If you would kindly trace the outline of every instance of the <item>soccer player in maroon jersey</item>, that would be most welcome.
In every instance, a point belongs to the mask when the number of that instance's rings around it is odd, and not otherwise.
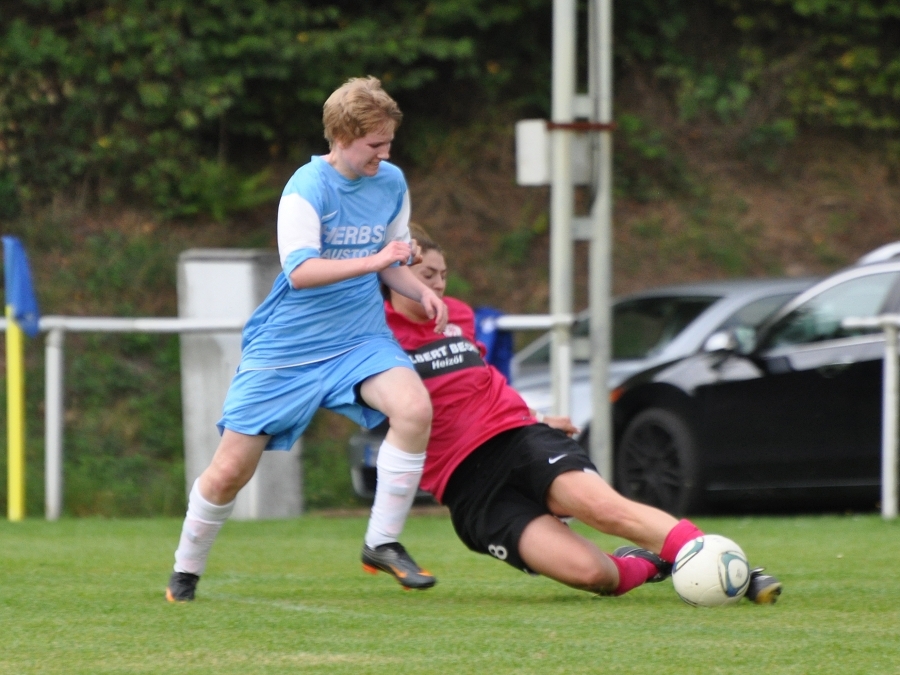
[[[656,508],[624,498],[603,479],[572,435],[577,432],[567,417],[538,418],[498,370],[483,361],[484,347],[475,341],[474,311],[462,301],[444,296],[447,268],[441,249],[423,231],[412,230],[424,259],[411,270],[446,303],[450,316],[444,332],[438,333],[419,305],[392,291],[385,305],[388,325],[412,360],[432,399],[433,421],[421,486],[450,509],[453,525],[460,539],[472,550],[495,557],[525,572],[547,576],[570,586],[604,595],[620,595],[644,583],[661,581],[668,577],[676,554],[684,544],[703,533],[690,521],[678,519]],[[573,517],[601,532],[627,539],[636,545],[622,546],[610,555],[566,525],[562,518]],[[756,603],[774,603],[782,589],[777,579],[754,569],[747,596]]]

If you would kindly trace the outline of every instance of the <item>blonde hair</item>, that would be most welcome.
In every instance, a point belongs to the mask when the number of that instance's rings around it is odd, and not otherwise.
[[[372,132],[377,131],[390,123],[395,131],[402,121],[402,114],[396,102],[382,89],[380,81],[376,77],[369,76],[365,78],[351,78],[329,96],[323,107],[323,117],[324,135],[331,147],[337,141],[343,144],[347,144]]]

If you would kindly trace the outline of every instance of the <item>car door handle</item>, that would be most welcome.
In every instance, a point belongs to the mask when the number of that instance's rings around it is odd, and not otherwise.
[[[826,378],[832,378],[839,375],[852,365],[852,361],[847,361],[845,362],[841,362],[825,365],[818,368],[816,370],[820,375]]]

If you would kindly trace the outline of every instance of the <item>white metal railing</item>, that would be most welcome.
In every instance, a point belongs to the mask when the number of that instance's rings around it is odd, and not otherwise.
[[[842,325],[846,328],[881,328],[885,336],[885,345],[883,375],[881,491],[882,515],[884,519],[895,519],[898,514],[898,418],[900,418],[900,376],[898,352],[898,330],[900,330],[900,314],[887,314],[874,317],[844,319]]]
[[[159,318],[78,317],[51,315],[41,317],[39,324],[40,330],[47,333],[45,344],[45,516],[47,520],[56,520],[61,516],[63,500],[64,377],[64,340],[66,332],[151,333],[179,333],[236,332],[242,330],[245,321],[233,319]],[[547,330],[559,325],[570,326],[574,321],[574,315],[503,315],[496,318],[496,328],[503,330]],[[0,330],[6,331],[6,320],[0,317]]]
[[[61,515],[63,499],[64,377],[64,336],[68,332],[155,333],[237,332],[243,328],[244,320],[226,319],[82,317],[57,316],[46,316],[40,318],[39,329],[47,334],[45,345],[45,516],[47,520],[57,520]],[[6,331],[5,318],[0,325]]]
[[[503,315],[496,318],[496,327],[501,330],[548,330],[557,326],[570,326],[574,324],[576,317],[572,314],[562,314],[557,316],[551,315]]]

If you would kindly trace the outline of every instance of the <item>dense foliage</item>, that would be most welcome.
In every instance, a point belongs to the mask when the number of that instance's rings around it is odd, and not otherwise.
[[[752,112],[759,123],[784,132],[801,124],[872,130],[898,130],[900,124],[900,3],[895,0],[727,0],[692,4],[669,0],[645,0],[635,3],[622,3],[618,13],[626,15],[627,31],[619,51],[632,61],[653,62],[659,76],[674,83],[679,110],[685,119],[703,112],[713,112],[725,123]]]
[[[550,0],[5,0],[0,15],[0,216],[13,214],[16,206],[64,190],[107,201],[135,197],[173,216],[205,212],[217,217],[271,198],[263,169],[270,158],[301,160],[310,147],[321,149],[320,106],[326,95],[349,75],[373,74],[381,78],[417,123],[439,128],[451,118],[473,118],[487,104],[501,99],[521,112],[545,114],[549,94]],[[750,142],[790,140],[801,124],[894,132],[900,125],[900,0],[708,0],[696,4],[673,0],[615,2],[615,44],[620,76],[641,65],[669,90],[683,121],[710,114],[720,123],[744,122]]]
[[[280,156],[299,145],[321,142],[320,106],[328,93],[349,76],[374,73],[398,96],[433,96],[441,80],[478,81],[483,92],[511,77],[504,65],[506,47],[521,62],[534,40],[518,48],[503,27],[519,22],[543,26],[533,15],[546,2],[460,0],[437,2],[246,0],[8,0],[0,16],[0,184],[24,200],[74,185],[108,200],[133,194],[150,200],[170,214],[189,214],[201,209],[213,212],[250,205],[263,177],[248,179],[229,169],[229,161],[241,153],[257,159],[261,151]]]

